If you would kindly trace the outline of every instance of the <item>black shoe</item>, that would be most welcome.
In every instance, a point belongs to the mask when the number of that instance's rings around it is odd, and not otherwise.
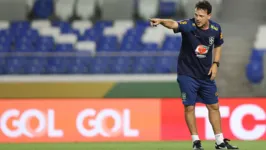
[[[217,149],[215,150],[227,150],[240,149],[236,146],[233,146],[229,144],[230,139],[229,141],[229,139],[224,139],[224,143],[222,143],[218,145],[216,144],[215,148]]]
[[[197,140],[193,142],[193,150],[205,150],[202,148],[201,141],[200,140]]]

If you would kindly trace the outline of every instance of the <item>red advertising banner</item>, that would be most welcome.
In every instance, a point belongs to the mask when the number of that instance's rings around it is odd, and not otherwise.
[[[119,100],[115,99],[89,99],[83,100],[71,99],[61,100],[51,99],[47,100],[33,99],[31,100],[0,100],[0,142],[68,142],[103,141],[156,141],[160,140],[160,128],[161,124],[160,115],[160,99],[123,99]]]
[[[191,140],[184,118],[184,108],[180,99],[83,99],[66,99],[62,100],[52,99],[36,99],[26,100],[22,99],[14,100],[2,100],[0,102],[0,143],[7,142],[22,143],[29,142],[89,142],[96,141],[100,142],[111,141],[138,141],[183,140]],[[233,140],[266,140],[266,98],[262,99],[244,98],[220,98],[220,109],[224,136]],[[212,128],[208,120],[208,111],[204,105],[198,104],[196,107],[196,115],[199,135],[202,140],[210,140],[214,139]]]
[[[266,98],[220,98],[220,110],[222,118],[222,124],[224,136],[233,140],[266,140]],[[162,113],[161,111],[162,119],[162,124],[161,128],[162,134],[162,140],[190,140],[191,138],[187,127],[185,122],[184,115],[184,110],[181,99],[163,99],[161,104],[162,108]],[[198,130],[200,138],[204,140],[210,140],[214,139],[214,135],[210,124],[208,118],[208,111],[204,105],[198,104],[195,111],[196,116],[197,120]]]

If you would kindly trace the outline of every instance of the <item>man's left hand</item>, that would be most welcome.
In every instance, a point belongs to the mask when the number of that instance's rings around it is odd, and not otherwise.
[[[211,78],[209,79],[214,80],[217,74],[217,72],[218,68],[216,64],[213,64],[212,67],[211,67],[209,72],[208,75],[211,75]]]

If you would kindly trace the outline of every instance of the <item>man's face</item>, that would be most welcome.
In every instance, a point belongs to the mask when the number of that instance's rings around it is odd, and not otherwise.
[[[199,9],[197,9],[196,7],[194,16],[196,23],[196,24],[199,28],[203,28],[206,27],[207,24],[209,19],[211,18],[211,15],[207,13],[207,10]]]

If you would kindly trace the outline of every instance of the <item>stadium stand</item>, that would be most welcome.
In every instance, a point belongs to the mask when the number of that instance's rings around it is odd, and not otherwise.
[[[13,52],[13,54],[20,54],[25,56],[19,56],[5,57],[6,63],[2,63],[2,74],[37,74],[42,73],[46,74],[69,73],[166,73],[175,72],[175,63],[171,63],[176,59],[176,55],[162,57],[150,56],[130,56],[129,52],[137,52],[150,54],[152,52],[168,51],[177,53],[181,45],[176,43],[181,41],[181,37],[172,33],[172,31],[159,29],[153,30],[142,22],[135,24],[131,21],[116,21],[112,22],[102,21],[98,21],[94,24],[84,21],[75,21],[71,24],[67,22],[51,22],[47,20],[36,20],[32,22],[0,22],[1,48],[2,52]],[[36,56],[39,52],[53,52],[51,56]],[[111,56],[112,52],[117,52],[116,57]],[[123,53],[129,56],[119,57]],[[105,56],[94,56],[98,53]],[[169,66],[168,70],[164,68]]]
[[[179,11],[180,5],[189,4],[184,0],[137,0],[136,3],[138,16],[147,21],[137,20],[114,20],[110,21],[106,20],[91,20],[96,14],[97,7],[101,8],[105,1],[103,0],[48,0],[44,1],[40,0],[28,0],[26,4],[29,12],[33,13],[33,20],[23,21],[0,21],[0,49],[2,58],[0,63],[1,67],[0,74],[94,74],[107,73],[111,74],[130,73],[175,73],[177,69],[176,63],[178,54],[182,40],[180,34],[174,34],[173,31],[163,28],[150,28],[147,18],[159,16],[173,16]],[[72,21],[71,18],[80,18]]]
[[[254,47],[252,50],[250,58],[249,63],[246,67],[246,75],[248,79],[251,83],[257,84],[261,82],[263,80],[264,76],[264,66],[266,65],[264,60],[264,56],[266,51],[266,44],[264,40],[265,40],[266,30],[266,25],[259,26],[255,39],[254,46]]]
[[[29,12],[31,8],[33,9],[33,13],[35,17],[40,18],[42,19],[47,18],[53,14],[54,10],[54,3],[53,5],[54,1],[52,0],[44,0],[46,1],[40,0],[28,0],[28,4],[29,10]]]

